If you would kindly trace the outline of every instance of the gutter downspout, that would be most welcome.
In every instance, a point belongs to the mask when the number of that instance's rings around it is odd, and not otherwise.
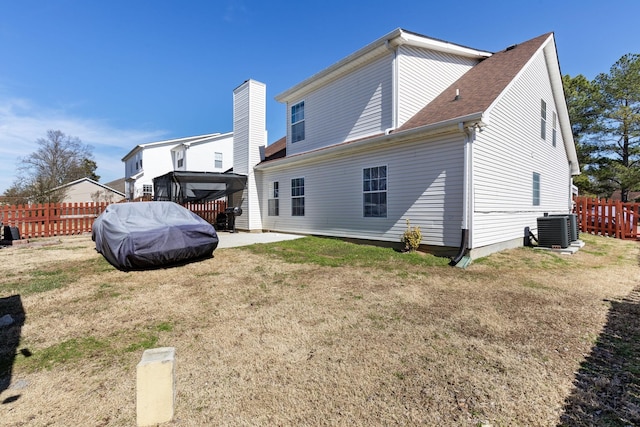
[[[392,119],[391,127],[385,129],[384,134],[388,135],[397,128],[398,100],[398,70],[397,51],[397,47],[391,47],[389,40],[385,40],[385,47],[391,52],[393,56],[392,61],[392,86],[391,90],[392,94],[392,113],[391,121]]]
[[[470,230],[470,209],[471,205],[470,201],[471,187],[471,172],[472,142],[475,135],[475,128],[471,127],[465,128],[463,122],[458,122],[459,130],[465,135],[464,148],[463,175],[463,210],[461,230],[461,239],[458,253],[453,257],[449,263],[450,266],[456,266],[464,257],[468,249]]]

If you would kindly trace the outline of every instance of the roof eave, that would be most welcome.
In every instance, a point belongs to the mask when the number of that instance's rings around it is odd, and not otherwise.
[[[269,161],[260,163],[254,169],[261,170],[274,169],[287,166],[297,162],[306,162],[326,157],[338,155],[348,151],[356,150],[366,146],[367,150],[373,146],[385,144],[391,141],[397,142],[398,140],[407,141],[411,141],[417,138],[427,138],[444,133],[459,132],[462,124],[462,128],[466,127],[466,124],[476,124],[480,126],[488,125],[481,111],[471,114],[444,121],[405,130],[344,143]]]

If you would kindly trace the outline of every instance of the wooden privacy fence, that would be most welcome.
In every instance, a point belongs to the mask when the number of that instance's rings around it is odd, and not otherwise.
[[[0,207],[0,223],[5,226],[18,227],[21,239],[81,234],[91,232],[93,223],[109,204],[105,202],[89,202],[85,203],[58,203],[30,205],[5,205]],[[217,213],[225,211],[226,203],[223,199],[209,202],[195,203],[188,203],[183,205],[212,224],[215,224]]]
[[[575,197],[575,213],[577,214],[580,230],[584,232],[609,236],[624,239],[638,239],[638,223],[640,216],[640,203],[624,203],[620,201],[582,197]]]
[[[217,214],[225,211],[227,204],[225,200],[219,199],[219,200],[200,202],[188,202],[183,204],[184,207],[190,210],[198,215],[204,219],[209,223],[215,225],[216,221]]]

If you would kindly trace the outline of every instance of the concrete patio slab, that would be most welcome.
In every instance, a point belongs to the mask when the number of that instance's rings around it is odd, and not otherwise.
[[[257,233],[239,232],[230,233],[232,232],[219,231],[217,233],[219,241],[217,249],[243,246],[260,243],[269,243],[287,240],[291,240],[305,237],[300,235],[272,232]]]

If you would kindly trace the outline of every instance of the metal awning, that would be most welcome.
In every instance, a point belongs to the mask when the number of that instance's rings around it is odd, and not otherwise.
[[[153,179],[154,191],[154,200],[163,201],[171,201],[179,203],[216,200],[245,189],[247,178],[246,176],[232,173],[173,171]]]

